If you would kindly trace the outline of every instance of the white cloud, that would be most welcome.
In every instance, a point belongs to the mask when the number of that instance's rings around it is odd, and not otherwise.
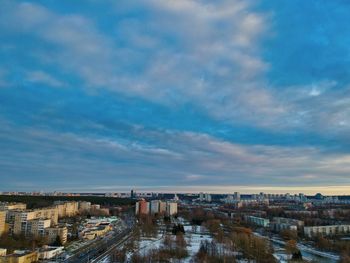
[[[58,14],[38,4],[5,2],[0,18],[0,27],[13,33],[32,35],[55,48],[32,52],[33,56],[46,65],[59,67],[64,75],[73,75],[84,80],[84,87],[91,89],[103,88],[142,98],[171,107],[180,105],[191,104],[212,117],[228,123],[242,123],[277,131],[295,129],[316,133],[348,134],[350,128],[347,121],[350,117],[348,89],[341,91],[334,91],[337,84],[334,80],[324,80],[308,85],[288,87],[271,87],[264,77],[270,66],[262,57],[260,46],[266,35],[270,35],[270,14],[254,11],[254,1],[227,0],[217,1],[198,1],[178,0],[174,1],[154,0],[141,0],[136,3],[113,2],[116,15],[120,17],[131,8],[141,8],[148,16],[120,19],[116,19],[114,31],[107,33],[101,31],[93,21],[79,14]],[[57,85],[59,80],[52,76],[40,75],[41,79]],[[328,124],[325,128],[325,119]]]
[[[264,81],[264,74],[269,66],[259,55],[260,41],[268,31],[268,23],[269,15],[251,11],[250,1],[220,1],[215,3],[208,1],[165,1],[153,0],[151,1],[140,1],[139,5],[150,13],[151,19],[136,18],[132,21],[128,20],[118,21],[115,35],[108,35],[100,31],[92,21],[81,15],[74,14],[64,15],[55,13],[38,4],[22,3],[17,5],[9,4],[0,25],[9,20],[10,30],[34,35],[42,40],[55,46],[54,51],[43,50],[37,56],[43,63],[57,65],[67,74],[76,74],[84,80],[88,88],[105,88],[136,96],[167,105],[191,103],[213,117],[230,122],[241,121],[265,126],[270,125],[286,111],[281,104],[275,100]],[[131,73],[135,67],[140,69],[135,73]],[[128,44],[126,46],[120,45],[121,41]],[[146,56],[143,48],[148,48]]]
[[[325,152],[314,147],[285,147],[279,146],[245,145],[219,140],[207,135],[195,133],[181,132],[165,132],[149,131],[141,129],[131,131],[135,137],[147,140],[156,136],[157,140],[151,144],[140,141],[135,142],[126,138],[110,138],[85,136],[68,133],[59,133],[33,129],[17,129],[10,125],[2,125],[0,132],[0,144],[2,154],[0,160],[1,169],[0,176],[11,174],[13,181],[20,177],[23,182],[27,181],[40,183],[41,175],[45,177],[45,186],[57,178],[61,178],[59,186],[63,187],[67,179],[70,187],[83,188],[82,182],[87,185],[105,186],[107,181],[111,185],[142,185],[149,187],[171,186],[176,187],[196,185],[213,185],[224,187],[229,185],[257,187],[266,185],[273,186],[284,185],[295,186],[317,186],[339,184],[350,185],[350,181],[348,175],[350,171],[350,156],[345,153],[337,153]],[[28,178],[26,174],[34,175]]]
[[[50,86],[57,87],[62,87],[66,85],[62,82],[58,80],[49,74],[43,71],[37,70],[39,71],[33,71],[27,72],[27,75],[26,80],[30,82],[37,83],[45,84]]]

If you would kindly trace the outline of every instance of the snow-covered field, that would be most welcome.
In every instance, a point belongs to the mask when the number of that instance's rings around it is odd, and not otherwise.
[[[192,226],[188,224],[184,226],[185,230],[185,234],[184,237],[186,241],[187,245],[188,257],[180,261],[186,263],[190,263],[193,258],[199,250],[201,242],[207,240],[210,242],[212,238],[208,233],[208,232],[204,227],[200,226]],[[163,245],[165,236],[164,231],[159,231],[156,237],[152,238],[146,237],[141,237],[139,241],[137,242],[136,247],[134,251],[127,254],[127,258],[130,259],[133,253],[137,252],[141,255],[146,255],[150,251],[154,249],[161,248]],[[111,263],[110,259],[107,257],[98,263]]]

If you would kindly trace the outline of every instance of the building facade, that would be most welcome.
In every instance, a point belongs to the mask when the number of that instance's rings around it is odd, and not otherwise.
[[[5,222],[6,218],[6,211],[0,211],[0,236],[4,234],[6,231],[6,226]]]
[[[269,219],[259,217],[251,216],[245,216],[245,220],[250,223],[260,226],[264,227],[268,227],[270,222]]]
[[[177,205],[179,205],[175,202],[169,202],[167,203],[167,207],[166,211],[167,215],[172,216],[177,214]]]
[[[312,226],[304,227],[304,232],[305,236],[310,237],[314,237],[319,235],[324,236],[341,235],[350,233],[350,225],[328,225],[324,226]]]

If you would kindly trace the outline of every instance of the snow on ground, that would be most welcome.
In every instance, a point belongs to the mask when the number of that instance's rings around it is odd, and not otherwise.
[[[204,227],[200,226],[186,226],[188,225],[184,226],[185,230],[185,235],[186,241],[188,246],[187,247],[189,255],[189,258],[192,258],[198,251],[199,250],[201,241],[203,241],[207,240],[210,242],[212,241],[212,237],[208,234],[207,235],[207,231]]]

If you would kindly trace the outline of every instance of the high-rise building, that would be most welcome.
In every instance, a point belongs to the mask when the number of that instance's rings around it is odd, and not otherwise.
[[[149,212],[149,201],[148,203],[145,199],[141,199],[141,200],[137,202],[136,207],[136,211],[135,209],[136,214],[148,214]]]
[[[166,202],[164,202],[160,201],[159,204],[159,213],[163,214],[166,213]]]
[[[205,201],[207,202],[211,202],[212,198],[211,200],[211,195],[207,193],[205,195]]]
[[[199,199],[201,202],[204,201],[204,193],[202,192],[200,192],[199,197]]]
[[[240,201],[239,200],[241,199],[240,194],[239,192],[234,192],[234,200]]]
[[[49,219],[34,219],[32,220],[28,220],[27,223],[26,235],[31,236],[37,237],[40,236],[44,236],[45,234],[45,229],[51,226],[51,220]]]
[[[177,208],[178,204],[175,202],[168,202],[167,205],[166,213],[170,216],[172,216],[176,214],[177,214]]]
[[[58,211],[58,215],[60,218],[67,217],[71,217],[77,215],[79,211],[79,203],[74,201],[70,202],[60,201],[55,201],[54,204],[57,207]]]
[[[58,211],[56,207],[50,207],[46,208],[31,210],[27,210],[23,211],[17,210],[11,210],[7,211],[6,221],[7,220],[8,221],[10,233],[15,234],[22,234],[26,235],[30,233],[26,232],[28,231],[28,224],[30,220],[41,219],[49,219],[50,221],[50,225],[57,225],[58,221]]]
[[[130,195],[131,198],[135,198],[135,193],[134,189],[132,189]]]
[[[5,227],[6,211],[0,211],[0,236],[5,233],[5,229],[6,231]]]
[[[83,201],[79,202],[79,211],[90,211],[91,209],[91,202],[90,202]]]
[[[151,214],[154,214],[159,213],[159,200],[153,200],[151,201],[150,202],[150,210]]]
[[[136,202],[135,205],[135,214],[138,215],[139,213],[139,202]]]

